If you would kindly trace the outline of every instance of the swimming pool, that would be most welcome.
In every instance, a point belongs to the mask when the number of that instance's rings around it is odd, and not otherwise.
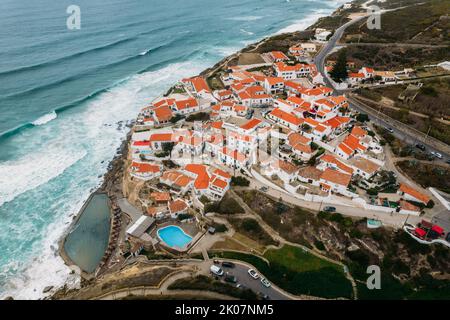
[[[192,237],[186,234],[183,229],[175,225],[171,225],[166,227],[162,228],[157,231],[158,237],[167,245],[172,248],[184,249],[191,241]]]

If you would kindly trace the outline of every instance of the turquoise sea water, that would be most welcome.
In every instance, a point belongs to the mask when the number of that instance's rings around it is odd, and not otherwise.
[[[101,178],[125,135],[127,129],[124,124],[135,117],[141,107],[166,90],[178,79],[195,74],[248,44],[275,33],[302,29],[314,22],[317,17],[328,14],[345,1],[309,0],[171,0],[72,0],[68,1],[36,0],[2,0],[0,8],[0,298],[9,295],[28,299],[42,297],[42,288],[51,285],[58,286],[64,283],[75,285],[78,279],[70,275],[57,252],[57,241],[92,190],[101,183]],[[81,7],[81,30],[71,31],[66,28],[67,8],[71,3]]]
[[[169,247],[176,248],[184,248],[192,239],[192,237],[191,237],[184,232],[182,228],[175,226],[171,225],[160,229],[157,232],[160,239],[166,243]]]
[[[106,194],[94,194],[89,200],[75,225],[73,225],[65,240],[64,249],[68,257],[78,266],[83,270],[89,273],[94,272],[102,258],[108,245],[110,230],[110,211],[108,203],[108,198]]]

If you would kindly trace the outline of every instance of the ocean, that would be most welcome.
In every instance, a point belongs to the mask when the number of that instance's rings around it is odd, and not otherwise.
[[[101,184],[103,175],[128,131],[126,123],[134,119],[141,107],[149,103],[181,78],[195,75],[230,54],[269,35],[304,29],[319,17],[329,14],[346,1],[314,0],[125,0],[38,0],[34,1],[2,0],[0,6],[0,298],[12,296],[18,299],[36,299],[44,297],[42,291],[46,286],[77,285],[79,280],[64,264],[57,251],[57,242],[91,192]],[[74,4],[81,8],[81,30],[69,30],[66,25],[67,7]]]

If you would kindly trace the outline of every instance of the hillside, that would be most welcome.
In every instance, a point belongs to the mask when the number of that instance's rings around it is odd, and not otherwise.
[[[392,8],[408,5],[407,7],[393,11],[384,13],[381,17],[381,29],[368,30],[366,23],[366,19],[348,28],[344,35],[345,42],[384,43],[412,43],[435,44],[450,44],[450,2],[439,0],[424,0],[417,4],[418,1],[388,1],[385,7]]]

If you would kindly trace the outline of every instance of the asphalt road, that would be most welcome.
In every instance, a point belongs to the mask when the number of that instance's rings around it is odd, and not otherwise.
[[[250,289],[256,293],[260,293],[264,294],[268,296],[270,300],[290,300],[290,297],[275,289],[273,285],[268,288],[262,285],[260,278],[256,280],[251,277],[248,273],[249,267],[245,265],[235,261],[233,261],[236,267],[232,268],[227,268],[219,265],[224,271],[235,276],[237,280],[236,284],[240,284]],[[261,278],[261,274],[253,267],[258,273]],[[222,275],[221,279],[222,280],[225,278]],[[223,261],[222,259],[218,261]]]
[[[341,38],[347,27],[359,21],[364,18],[364,16],[350,21],[339,27],[317,55],[314,61],[319,71],[323,76],[325,85],[334,89],[334,95],[342,95],[346,90],[339,90],[335,89],[324,71],[325,59],[336,46],[336,45]],[[443,158],[441,159],[435,159],[436,162],[444,162],[450,159],[450,155],[436,149],[422,139],[404,132],[402,128],[391,125],[381,118],[373,115],[369,115],[370,120],[382,127],[392,129],[395,137],[405,142],[414,146],[418,143],[423,144],[426,148],[426,153],[435,152],[442,154]],[[362,113],[368,113],[355,101],[349,103],[350,107],[351,108]]]

